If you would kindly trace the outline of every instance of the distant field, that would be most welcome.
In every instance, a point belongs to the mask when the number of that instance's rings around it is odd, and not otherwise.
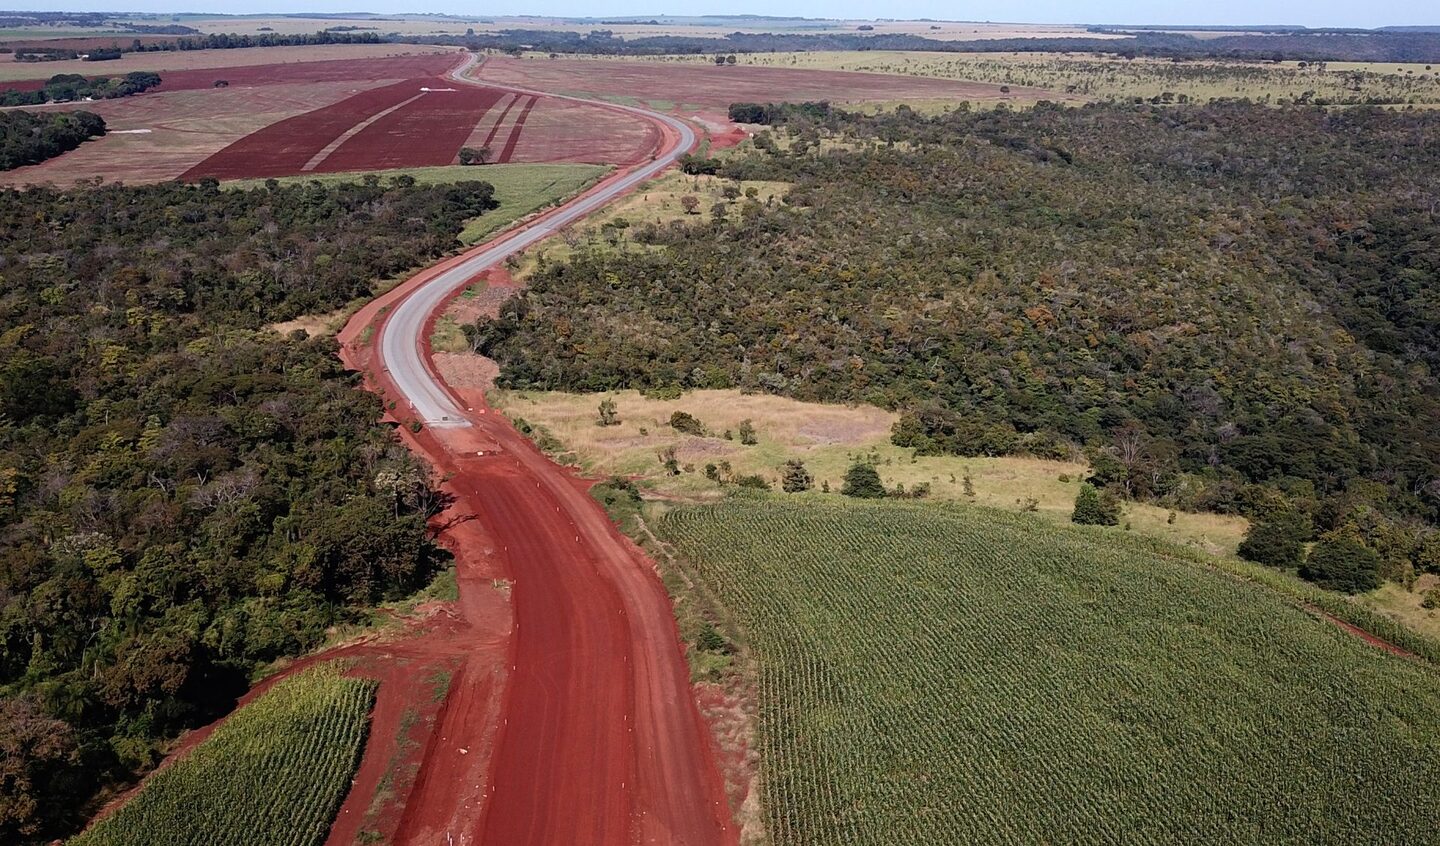
[[[69,843],[73,846],[220,846],[224,845],[309,846],[323,842],[361,756],[376,686],[372,680],[343,678],[341,665],[330,662],[281,681],[255,701],[238,710],[197,747],[149,779],[134,798]]]
[[[0,82],[33,79],[46,79],[59,73],[76,73],[89,76],[120,75],[133,71],[152,71],[156,72],[249,66],[346,59],[371,59],[387,57],[450,53],[452,49],[409,44],[356,45],[317,45],[296,47],[271,47],[218,50],[164,51],[123,54],[120,59],[105,62],[65,61],[34,63],[15,62],[0,54]]]
[[[737,55],[740,64],[766,68],[856,71],[978,82],[1049,90],[1066,97],[1102,101],[1157,97],[1167,93],[1199,101],[1243,97],[1274,102],[1305,97],[1336,102],[1363,101],[1372,97],[1418,104],[1440,103],[1440,73],[1421,65],[1328,63],[1323,71],[1313,67],[1299,68],[1297,63],[1213,62],[1171,62],[1167,60],[1107,58],[1084,54],[1008,53],[961,54],[884,51],[852,51]],[[647,61],[687,65],[713,63],[709,57],[678,56],[641,59]]]
[[[308,33],[335,26],[356,26],[383,34],[416,35],[462,35],[469,29],[481,34],[509,29],[587,32],[600,27],[626,39],[657,36],[722,37],[732,32],[804,34],[848,33],[862,34],[858,27],[864,25],[873,28],[863,34],[914,34],[941,40],[1059,37],[1115,38],[1124,36],[1089,34],[1083,26],[934,21],[878,21],[769,18],[759,21],[741,16],[657,16],[658,23],[616,20],[599,25],[593,20],[516,16],[450,17],[391,15],[376,18],[358,17],[351,19],[278,16],[185,16],[179,21],[207,33],[254,33],[265,31],[280,33]]]
[[[553,59],[535,56],[521,58],[489,57],[476,73],[477,79],[587,97],[624,98],[652,103],[668,102],[689,111],[692,105],[723,115],[730,104],[737,101],[770,101],[830,100],[841,104],[915,99],[986,102],[1059,96],[1051,92],[1019,88],[1005,93],[995,84],[944,79],[922,78],[917,75],[842,73],[832,69],[752,66],[716,67],[712,59],[664,63],[653,61],[571,57]]]
[[[771,495],[670,511],[657,528],[730,614],[756,659],[766,822],[775,844],[1292,843],[1391,844],[1433,842],[1440,791],[1440,677],[1431,666],[1395,658],[1294,607],[1267,589],[1221,575],[1110,530],[1060,529],[1026,516],[932,504],[857,504],[812,496]]]
[[[263,48],[159,54],[192,58],[203,52],[210,56],[173,70],[160,70],[163,82],[155,91],[136,96],[84,104],[107,120],[108,134],[60,158],[0,175],[0,185],[51,184],[66,188],[83,179],[135,182],[211,177],[230,179],[454,164],[461,146],[491,147],[494,162],[628,164],[645,159],[655,147],[659,135],[648,122],[600,107],[459,84],[441,75],[457,61],[453,53],[423,52],[380,57],[345,45],[311,62],[309,48]],[[240,60],[262,54],[272,57],[269,64],[213,65],[227,57]],[[120,68],[90,66],[79,69],[90,74],[117,72]]]
[[[491,183],[500,206],[472,222],[461,234],[462,243],[476,243],[519,218],[587,187],[602,178],[610,169],[600,165],[562,163],[558,164],[500,164],[468,167],[458,166],[398,169],[373,172],[374,176],[385,180],[401,174],[411,176],[420,184],[432,184],[471,180],[479,180]],[[304,175],[280,178],[281,184],[317,181],[326,184],[360,180],[368,174],[362,172]],[[264,179],[227,181],[225,187],[254,188],[264,184]]]

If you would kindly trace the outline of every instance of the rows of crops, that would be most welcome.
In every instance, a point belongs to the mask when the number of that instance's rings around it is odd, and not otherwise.
[[[323,842],[357,766],[364,743],[376,684],[370,680],[343,677],[341,666],[334,662],[317,666],[281,682],[219,726],[211,736],[171,766],[155,774],[131,801],[69,843],[78,846],[310,846]]]
[[[1440,674],[1430,665],[1390,656],[1294,608],[1268,589],[1148,551],[1116,530],[1071,529],[985,509],[772,496],[672,511],[660,528],[734,614],[759,661],[760,728],[769,827],[776,844],[1095,843],[1432,843],[1440,826]]]

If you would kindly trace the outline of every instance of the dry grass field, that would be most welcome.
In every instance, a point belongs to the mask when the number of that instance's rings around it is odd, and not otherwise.
[[[732,32],[806,34],[862,33],[859,26],[870,26],[863,34],[877,35],[912,34],[940,40],[970,40],[1067,37],[1115,38],[1123,36],[1087,34],[1082,25],[1021,24],[941,21],[887,21],[768,18],[762,21],[733,17],[690,17],[658,16],[640,21],[557,18],[530,16],[478,16],[402,15],[360,16],[349,18],[258,15],[246,16],[196,16],[179,16],[179,22],[207,33],[255,34],[262,31],[288,34],[313,32],[336,26],[353,26],[384,35],[463,35],[469,30],[482,34],[511,29],[588,32],[593,29],[605,29],[624,39],[661,36],[722,37]]]
[[[163,74],[167,71],[238,67],[346,59],[365,59],[453,52],[453,48],[406,44],[319,45],[298,47],[264,47],[224,50],[165,51],[122,54],[121,59],[99,63],[78,60],[40,63],[16,63],[11,56],[0,56],[0,85],[5,81],[46,78],[62,73],[115,76],[134,71],[151,71]]]
[[[587,474],[641,476],[665,497],[704,498],[717,495],[721,487],[704,476],[705,464],[728,462],[736,475],[759,474],[778,489],[784,463],[793,457],[803,460],[820,488],[824,483],[837,493],[850,464],[860,459],[874,462],[887,487],[929,485],[934,499],[969,501],[1002,509],[1021,510],[1030,499],[1040,516],[1066,523],[1086,469],[1083,464],[1027,458],[919,457],[888,442],[896,415],[875,407],[809,403],[768,395],[744,395],[736,390],[693,391],[675,400],[653,400],[633,391],[588,395],[547,392],[491,391],[491,401],[504,412],[545,428],[570,450]],[[1133,530],[1215,554],[1232,554],[1248,524],[1240,517],[1176,512],[1173,524],[1166,509],[1131,502],[1124,517]],[[707,429],[706,437],[684,435],[667,425],[674,411],[683,411],[699,419]],[[605,397],[615,401],[621,424],[607,427],[597,426],[597,406]],[[749,419],[758,432],[758,444],[742,445],[737,437],[741,421]],[[660,457],[672,447],[683,471],[677,476],[667,476]],[[975,496],[966,496],[965,476],[970,476]]]
[[[1009,85],[1019,94],[1030,89],[1051,92],[1060,98],[1106,101],[1159,97],[1166,93],[1196,101],[1240,97],[1271,102],[1309,98],[1338,102],[1379,98],[1420,105],[1440,103],[1440,70],[1421,64],[1329,63],[1322,68],[1290,62],[1282,63],[1193,61],[1177,63],[1168,60],[1051,53],[938,53],[883,51],[830,51],[736,55],[739,64],[761,68],[860,72]],[[675,65],[711,65],[714,60],[704,56],[642,57],[634,60]]]
[[[686,112],[700,108],[723,116],[731,103],[739,101],[764,102],[819,100],[846,103],[934,100],[992,103],[1022,98],[1059,97],[1055,92],[1014,86],[1003,92],[999,84],[934,78],[892,73],[856,73],[816,67],[762,67],[751,64],[717,68],[712,60],[675,62],[569,57],[552,59],[533,55],[522,58],[489,57],[474,76],[482,81],[531,87],[554,93],[605,98]]]

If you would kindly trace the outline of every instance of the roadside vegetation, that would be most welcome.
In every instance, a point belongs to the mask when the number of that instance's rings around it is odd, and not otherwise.
[[[326,186],[374,181],[385,182],[395,178],[412,179],[415,185],[426,186],[482,181],[491,185],[495,206],[466,222],[458,238],[465,245],[477,244],[520,218],[554,204],[587,188],[602,179],[610,170],[608,166],[573,163],[553,164],[492,164],[484,165],[406,168],[364,173],[331,173],[282,177],[275,180],[279,185],[305,185],[316,183]],[[267,180],[223,181],[222,187],[248,189],[264,186]]]
[[[1097,841],[1135,843],[1270,841],[1377,843],[1424,841],[1433,830],[1440,719],[1440,676],[1414,659],[1396,658],[1306,613],[1279,593],[1210,570],[1178,550],[1100,529],[1058,527],[1022,514],[935,504],[816,499],[815,495],[747,494],[716,505],[673,508],[655,527],[700,584],[720,600],[758,666],[759,720],[767,828],[776,844]]]
[[[332,309],[368,293],[377,279],[398,274],[453,250],[462,226],[494,205],[485,183],[301,185],[226,192],[209,183],[0,192],[4,289],[0,296],[0,638],[0,746],[8,752],[0,788],[0,842],[45,842],[83,823],[97,790],[151,768],[169,739],[228,710],[259,668],[318,646],[335,625],[361,621],[366,607],[415,592],[445,563],[430,540],[425,521],[441,505],[425,472],[382,424],[380,400],[356,389],[357,376],[342,370],[333,340],[278,335],[264,326],[301,314]]]
[[[342,663],[332,662],[313,667],[280,682],[218,726],[210,737],[147,780],[136,795],[81,835],[69,840],[70,846],[150,846],[161,842],[173,846],[313,846],[323,843],[361,757],[376,687],[373,680],[344,677]]]

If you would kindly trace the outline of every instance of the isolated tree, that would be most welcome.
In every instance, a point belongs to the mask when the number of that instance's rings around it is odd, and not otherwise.
[[[597,425],[605,427],[617,425],[621,422],[618,416],[616,405],[613,400],[609,398],[605,398],[599,403]]]
[[[1343,538],[1323,539],[1313,548],[1300,570],[1300,576],[1322,587],[1347,593],[1358,593],[1375,589],[1380,583],[1381,558],[1377,553],[1354,539]]]
[[[1113,526],[1119,523],[1120,509],[1118,499],[1109,490],[1098,490],[1092,485],[1087,483],[1082,485],[1077,495],[1072,516],[1072,522],[1083,525],[1100,525]]]
[[[693,195],[685,195],[680,198],[680,203],[686,215],[691,215],[696,214],[700,203],[699,198]]]
[[[848,497],[877,499],[887,497],[887,492],[873,464],[857,462],[847,470],[841,490],[842,494]]]
[[[759,442],[756,430],[751,420],[747,418],[741,421],[738,426],[738,434],[741,445],[755,445]]]
[[[1299,565],[1304,555],[1304,544],[1313,530],[1309,516],[1292,510],[1287,510],[1253,522],[1238,549],[1239,555],[1247,560],[1278,567],[1293,567]]]
[[[786,461],[782,482],[782,489],[788,493],[797,493],[811,489],[813,485],[813,478],[806,468],[803,461],[796,459]]]

